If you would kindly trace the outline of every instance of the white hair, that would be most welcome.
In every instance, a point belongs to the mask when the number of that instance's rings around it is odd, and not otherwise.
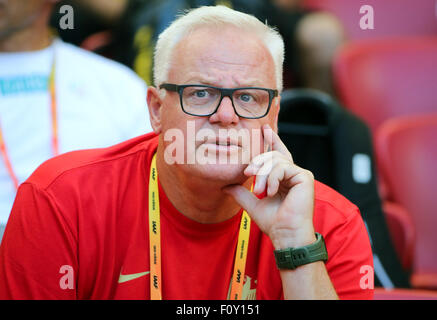
[[[266,47],[272,56],[275,67],[275,74],[277,89],[282,92],[283,81],[282,76],[284,53],[284,43],[282,37],[274,28],[264,24],[255,17],[251,15],[236,11],[224,6],[205,6],[198,8],[186,11],[174,21],[159,35],[155,48],[154,57],[154,84],[157,86],[167,81],[172,59],[173,50],[180,40],[185,36],[194,31],[196,28],[209,26],[214,27],[233,26],[243,31],[249,32],[259,37]]]

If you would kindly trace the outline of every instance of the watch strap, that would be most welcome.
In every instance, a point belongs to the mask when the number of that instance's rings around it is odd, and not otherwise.
[[[274,251],[275,258],[278,269],[295,269],[300,266],[303,265],[318,261],[322,261],[326,262],[328,259],[328,255],[324,239],[321,234],[316,232],[316,242],[306,246],[295,248],[289,248],[277,250]]]

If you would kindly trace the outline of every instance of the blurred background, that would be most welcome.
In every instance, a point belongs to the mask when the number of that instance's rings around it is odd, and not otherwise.
[[[154,45],[158,36],[180,12],[186,9],[204,5],[225,5],[253,15],[277,28],[285,40],[284,91],[282,95],[279,122],[279,134],[291,151],[298,165],[312,170],[316,178],[334,188],[355,203],[360,209],[368,230],[374,253],[376,299],[437,299],[437,193],[432,185],[437,179],[437,0],[236,0],[232,1],[182,0],[55,0],[49,19],[52,31],[63,41],[124,65],[132,70],[148,85],[153,85],[152,74]],[[70,6],[74,13],[73,28],[61,27],[60,20],[65,17],[64,5]]]

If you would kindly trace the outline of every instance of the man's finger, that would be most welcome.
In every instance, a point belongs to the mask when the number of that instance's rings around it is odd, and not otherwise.
[[[286,161],[290,162],[290,159],[278,151],[271,151],[261,154],[260,154],[253,158],[247,167],[246,166],[245,173],[247,175],[256,174],[259,170],[265,163],[274,161],[273,162],[274,165],[278,162],[282,161]]]
[[[267,182],[267,196],[272,197],[278,192],[280,183],[284,179],[285,173],[285,171],[287,167],[283,165],[277,165],[276,167],[272,169],[272,171],[269,176]]]
[[[270,148],[271,151],[277,151],[288,157],[292,160],[292,156],[291,154],[276,132],[268,125],[264,125],[263,128],[263,132],[264,140]]]

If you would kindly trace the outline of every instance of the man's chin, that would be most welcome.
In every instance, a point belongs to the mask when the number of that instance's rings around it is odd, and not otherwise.
[[[209,163],[195,163],[197,164],[188,165],[187,169],[191,171],[193,175],[209,180],[226,182],[230,184],[236,184],[243,183],[248,178],[243,174],[244,170],[247,166],[247,164],[217,163],[213,164]]]

